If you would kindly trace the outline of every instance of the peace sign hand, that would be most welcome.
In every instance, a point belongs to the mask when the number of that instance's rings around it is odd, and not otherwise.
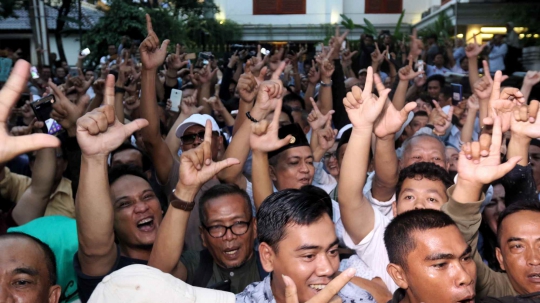
[[[398,72],[399,78],[402,81],[409,81],[414,79],[418,76],[425,73],[423,72],[425,71],[419,71],[415,72],[413,68],[413,59],[412,55],[409,55],[409,64],[400,68]]]
[[[331,110],[325,115],[322,114],[313,98],[310,97],[310,101],[311,103],[313,108],[307,119],[313,131],[316,131],[322,129],[326,125],[327,121],[331,121],[332,115],[335,111]]]
[[[146,70],[156,70],[164,61],[167,54],[167,48],[170,42],[168,39],[163,41],[160,48],[159,43],[159,39],[154,31],[152,25],[151,18],[147,13],[146,16],[147,30],[148,34],[144,41],[141,44],[139,48],[141,59],[142,67]]]
[[[266,120],[262,120],[257,123],[252,123],[251,129],[250,142],[251,149],[255,151],[267,153],[278,149],[290,143],[292,136],[288,135],[286,138],[280,139],[278,135],[279,125],[279,118],[281,113],[282,101],[280,98],[277,103],[271,123]]]
[[[115,114],[114,101],[114,75],[107,76],[104,100],[104,106],[95,109],[77,120],[77,140],[81,149],[83,156],[88,157],[108,157],[109,153],[118,147],[133,133],[148,125],[148,121],[144,119],[137,119],[125,125],[118,121]]]
[[[482,45],[478,44],[477,37],[478,34],[473,35],[474,43],[471,43],[467,45],[465,49],[466,55],[469,59],[474,58],[476,58],[483,50],[487,44]]]
[[[210,180],[222,170],[226,168],[240,163],[238,159],[230,158],[217,162],[212,161],[212,150],[211,146],[212,140],[212,125],[209,119],[207,120],[205,126],[205,133],[204,140],[198,147],[182,153],[180,160],[179,176],[179,180],[175,190],[182,193],[184,190],[192,192],[196,192],[201,188],[203,184]]]
[[[10,136],[7,131],[7,123],[10,114],[10,110],[16,103],[23,91],[28,81],[30,70],[30,64],[23,60],[18,60],[13,68],[7,81],[0,92],[0,143],[0,163],[4,163],[12,159],[21,154],[40,149],[60,146],[60,142],[56,137],[45,134],[35,134],[16,137]]]
[[[336,277],[319,292],[313,297],[305,303],[325,303],[334,302],[333,300],[342,288],[353,278],[355,274],[355,270],[353,268],[349,268]],[[290,277],[283,275],[283,279],[286,286],[285,291],[285,303],[298,303],[297,290],[296,286],[294,282]]]

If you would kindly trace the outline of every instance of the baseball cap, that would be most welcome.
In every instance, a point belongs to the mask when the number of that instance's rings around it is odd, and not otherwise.
[[[194,287],[169,274],[164,273],[158,269],[144,265],[130,265],[114,272],[103,278],[94,291],[89,299],[88,303],[154,303],[171,302],[194,303],[235,303],[235,295],[231,293],[227,292],[197,287]]]
[[[217,123],[212,116],[205,114],[193,114],[181,123],[178,127],[176,131],[176,136],[179,138],[183,136],[185,131],[185,130],[194,125],[199,125],[203,127],[205,127],[207,119],[208,120],[210,120],[212,124],[212,131],[218,131],[221,135],[220,129]]]
[[[346,130],[347,132],[347,130],[352,128],[352,124],[348,124],[344,126],[343,126],[339,131],[336,137],[336,141],[337,140],[339,141],[343,135]]]

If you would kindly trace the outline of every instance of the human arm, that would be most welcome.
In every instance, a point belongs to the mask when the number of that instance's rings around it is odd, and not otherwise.
[[[162,184],[166,184],[169,180],[169,174],[174,160],[167,145],[161,137],[158,114],[158,107],[156,99],[156,94],[155,85],[157,69],[164,61],[169,40],[164,40],[160,48],[158,38],[152,28],[151,20],[149,15],[146,15],[148,35],[145,40],[141,43],[139,50],[140,50],[142,67],[141,74],[141,102],[140,109],[141,117],[147,120],[149,125],[141,131],[144,144],[154,164],[156,171],[157,180]]]
[[[218,162],[212,162],[212,155],[211,147],[212,135],[212,126],[208,119],[205,126],[205,137],[203,142],[196,148],[183,153],[180,159],[180,164],[179,179],[174,192],[175,197],[183,201],[194,203],[195,196],[199,191],[204,183],[213,178],[218,172],[226,167],[240,163],[237,159],[228,159]],[[166,273],[169,273],[184,281],[187,279],[187,268],[179,261],[181,257],[188,220],[191,212],[170,206],[161,224],[157,234],[148,263],[148,265],[157,268]]]
[[[196,83],[197,88],[198,92],[197,96],[198,106],[203,106],[202,114],[207,114],[211,115],[212,110],[210,104],[204,102],[205,97],[207,100],[211,95],[211,91],[212,79],[216,74],[218,69],[217,68],[211,71],[210,63],[200,70],[200,72],[195,76],[192,72],[192,77],[198,79],[193,83]]]
[[[166,60],[167,64],[167,68],[165,84],[166,86],[174,88],[178,87],[178,71],[184,67],[188,65],[189,61],[185,61],[183,60],[185,56],[181,54],[181,48],[179,44],[176,44],[175,53],[168,56]]]
[[[180,114],[178,115],[176,120],[170,129],[165,140],[165,142],[174,158],[176,158],[181,145],[181,140],[176,135],[176,131],[180,124],[192,115],[200,113],[202,110],[201,106],[197,107],[197,96],[196,98],[197,90],[193,95],[182,99],[179,110],[180,110]]]
[[[479,45],[477,41],[477,35],[474,35],[474,43],[469,43],[465,49],[466,55],[469,60],[469,81],[472,88],[477,81],[478,81],[479,77],[478,67],[478,63],[477,59],[480,54],[483,50],[487,44]]]
[[[304,103],[306,104],[310,103],[310,99],[314,97],[315,96],[315,92],[316,86],[319,82],[320,80],[320,74],[317,70],[317,67],[314,60],[312,60],[312,66],[307,75],[308,81],[308,86],[304,95]]]
[[[332,87],[321,84],[319,91],[318,106],[322,114],[326,114],[333,109],[332,91]],[[335,70],[335,65],[330,58],[330,54],[325,57],[318,58],[317,60],[320,70],[320,74],[321,82],[327,84],[332,83],[332,76]]]
[[[385,104],[389,91],[387,89],[380,91],[378,100],[371,92],[373,85],[373,69],[369,67],[364,92],[358,87],[353,87],[352,92],[347,93],[347,97],[343,100],[345,108],[353,126],[351,136],[341,166],[339,185],[339,203],[342,221],[346,231],[350,236],[354,243],[359,243],[373,229],[375,220],[374,210],[367,199],[363,194],[363,189],[366,180],[371,136],[375,123]]]
[[[106,82],[105,105],[89,113],[77,120],[77,140],[82,152],[81,165],[81,173],[78,192],[75,203],[77,229],[79,245],[78,258],[83,273],[90,276],[101,276],[107,274],[115,263],[117,256],[114,229],[114,206],[110,196],[107,171],[108,169],[107,160],[110,153],[119,146],[135,131],[147,125],[147,121],[140,119],[124,125],[117,120],[114,107],[114,76],[109,75]]]
[[[212,109],[214,113],[218,113],[223,117],[225,125],[229,127],[233,127],[235,123],[235,119],[234,118],[229,112],[223,104],[220,99],[215,96],[212,97],[208,99],[206,99],[202,100],[210,104]]]
[[[350,123],[345,108],[343,104],[343,98],[345,98],[347,92],[346,91],[344,80],[344,74],[343,69],[339,61],[339,51],[341,47],[342,43],[347,35],[348,35],[348,31],[346,31],[340,36],[339,30],[339,26],[336,26],[336,32],[334,37],[334,41],[331,54],[330,59],[334,60],[334,71],[331,78],[332,82],[332,109],[335,110],[335,114],[332,116],[333,122],[335,128],[340,129],[344,126]]]
[[[474,139],[473,138],[474,126],[479,108],[480,107],[478,99],[476,95],[473,95],[467,100],[468,104],[468,111],[466,121],[463,126],[461,131],[460,138],[461,143],[470,142]]]
[[[418,76],[424,73],[423,71],[414,72],[413,67],[413,57],[411,54],[409,57],[409,64],[401,68],[398,73],[399,77],[399,82],[393,97],[392,102],[394,106],[397,110],[401,110],[405,106],[407,90],[409,85],[409,82],[414,79]]]
[[[456,62],[455,58],[454,58],[452,46],[450,41],[448,40],[446,40],[445,47],[446,53],[448,60],[448,61],[447,65],[449,69],[451,69],[455,66]]]
[[[540,71],[528,71],[525,77],[524,78],[522,86],[520,90],[523,94],[525,100],[528,101],[531,91],[533,86],[540,82]]]

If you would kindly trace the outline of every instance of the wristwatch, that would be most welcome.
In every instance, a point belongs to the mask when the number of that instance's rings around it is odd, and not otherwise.
[[[332,79],[330,82],[331,83],[324,83],[321,79],[320,84],[321,86],[326,87],[331,87],[333,83]]]
[[[169,195],[168,199],[171,206],[177,209],[183,210],[186,211],[190,211],[194,208],[195,202],[193,201],[190,202],[184,201],[178,198],[175,194],[175,190],[173,190],[173,192]]]

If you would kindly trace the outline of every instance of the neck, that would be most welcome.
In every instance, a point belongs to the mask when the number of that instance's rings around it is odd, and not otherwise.
[[[123,244],[119,244],[120,248],[120,254],[123,256],[128,257],[134,259],[145,260],[149,260],[152,249],[152,246],[130,246]]]

